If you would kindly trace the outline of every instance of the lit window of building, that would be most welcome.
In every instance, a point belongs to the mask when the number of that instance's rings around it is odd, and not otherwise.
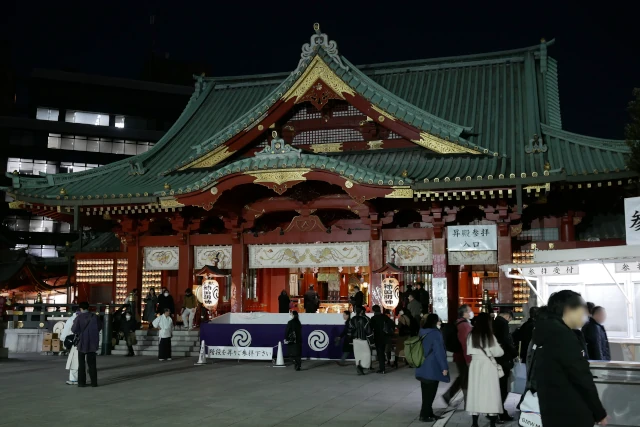
[[[84,112],[80,111],[68,110],[65,115],[65,121],[72,123],[86,124],[100,126],[109,126],[109,115],[104,113]]]
[[[125,117],[123,116],[116,116],[115,119],[115,127],[118,128],[124,128],[125,126]]]
[[[51,149],[58,149],[78,151],[84,151],[106,153],[126,155],[134,155],[143,153],[149,150],[154,144],[149,142],[115,139],[91,137],[69,135],[65,135],[50,133],[48,137],[48,142],[47,147]]]
[[[55,109],[41,108],[37,108],[36,117],[37,120],[56,121],[58,121],[59,114],[59,110]]]

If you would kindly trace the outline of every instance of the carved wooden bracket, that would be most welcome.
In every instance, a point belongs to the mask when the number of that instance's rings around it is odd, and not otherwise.
[[[186,240],[187,236],[200,229],[201,219],[188,219],[179,214],[177,214],[170,218],[169,220],[171,224],[173,231],[175,231],[177,235],[178,240],[184,243]]]
[[[307,232],[316,231],[326,232],[326,228],[318,216],[314,215],[310,215],[307,213],[306,215],[302,214],[293,218],[291,222],[288,226],[284,231],[286,232],[295,231]]]

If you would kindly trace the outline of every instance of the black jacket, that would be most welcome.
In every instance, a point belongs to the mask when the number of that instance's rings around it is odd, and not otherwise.
[[[578,329],[573,330],[573,331],[576,336],[577,337],[583,351],[583,356],[585,360],[590,360],[590,356],[588,350],[587,345],[584,334],[583,334],[582,330]]]
[[[353,351],[352,342],[352,340],[348,333],[350,321],[352,319],[349,319],[345,321],[345,326],[339,337],[343,339],[343,343],[342,348],[343,352],[349,352]]]
[[[366,340],[373,335],[369,319],[363,315],[357,315],[350,319],[348,333],[351,338],[354,339]]]
[[[558,316],[552,316],[548,318],[537,320],[534,336],[534,342],[537,347],[535,355],[535,376],[542,419],[542,426],[547,427],[591,427],[607,416],[599,397],[588,362],[582,355],[582,347],[575,333]]]
[[[521,361],[525,362],[527,358],[528,348],[533,335],[533,331],[535,327],[535,320],[530,318],[519,328],[512,334],[513,341],[516,348],[520,347],[519,348],[519,353]]]
[[[582,329],[586,343],[588,354],[588,358],[591,360],[611,361],[611,356],[610,347],[607,334],[605,328],[594,319],[590,318],[588,323]]]
[[[319,299],[318,294],[315,290],[309,289],[304,295],[304,308],[306,313],[315,313],[319,306]]]
[[[125,316],[122,316],[121,324],[120,327],[120,331],[121,331],[126,335],[132,332],[135,332],[138,328],[138,323],[134,317],[131,317],[131,319],[127,321]]]
[[[380,314],[376,313],[370,320],[370,326],[373,331],[374,335],[374,341],[379,344],[384,344],[391,335],[385,334],[384,329],[386,323],[388,331],[395,331],[395,324],[390,318],[385,315],[381,313]]]
[[[428,309],[429,305],[429,295],[428,291],[423,288],[419,290],[419,300],[424,309]]]
[[[171,313],[171,314],[175,314],[175,306],[173,298],[171,295],[170,295],[166,297],[162,294],[158,296],[157,313],[162,314],[164,313],[164,308],[169,308]]]
[[[506,375],[514,365],[514,359],[519,356],[510,333],[509,330],[509,322],[501,316],[497,316],[493,322],[493,329],[494,335],[504,351],[504,355],[494,359],[502,366]]]
[[[355,307],[362,307],[364,303],[364,296],[362,291],[357,291],[359,292],[356,292],[352,300],[352,305]]]
[[[284,294],[281,293],[278,298],[279,309],[279,313],[288,313],[289,311],[290,298],[289,297],[286,293]]]
[[[292,330],[296,335],[296,342],[288,342],[287,344],[289,348],[293,347],[302,348],[302,325],[300,320],[292,319],[287,324],[287,328],[284,332],[284,339],[287,341]]]

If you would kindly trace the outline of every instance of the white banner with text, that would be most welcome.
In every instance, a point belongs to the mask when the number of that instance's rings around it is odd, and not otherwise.
[[[243,347],[221,346],[208,346],[207,358],[232,359],[255,360],[273,360],[273,348],[269,347]]]
[[[494,223],[489,225],[447,226],[447,242],[449,251],[493,251],[497,250],[497,228]]]

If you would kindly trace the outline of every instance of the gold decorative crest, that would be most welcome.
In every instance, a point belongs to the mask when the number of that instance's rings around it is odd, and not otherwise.
[[[190,163],[178,169],[181,171],[190,168],[205,168],[212,167],[224,160],[233,154],[236,151],[230,151],[227,145],[222,145],[216,149],[204,155]]]
[[[379,113],[383,116],[393,121],[395,121],[396,120],[394,116],[377,106],[372,104],[371,107],[371,108]],[[379,120],[382,121],[384,120]]]
[[[373,140],[371,141],[370,141],[366,144],[369,146],[369,150],[377,150],[382,149],[383,141],[381,140]]]
[[[9,203],[9,208],[12,209],[23,209],[24,202],[17,200],[16,201],[10,202]]]
[[[414,194],[412,189],[407,187],[393,187],[393,191],[385,196],[385,198],[413,198]]]
[[[244,174],[255,177],[257,179],[253,183],[273,183],[279,185],[287,182],[296,181],[301,181],[306,180],[305,174],[312,170],[305,168],[297,168],[295,169],[282,169],[259,171],[252,171],[244,172]]]
[[[300,77],[282,97],[285,102],[295,97],[296,103],[314,84],[317,80],[321,80],[333,90],[338,95],[343,99],[343,93],[347,93],[353,96],[356,92],[340,79],[333,71],[317,54]]]
[[[171,197],[166,197],[168,198],[160,198],[160,207],[163,208],[171,208],[181,207],[186,206],[178,202],[175,198]]]
[[[336,152],[342,152],[343,144],[341,143],[326,143],[324,144],[316,144],[310,145],[310,149],[315,153]]]
[[[476,151],[453,143],[432,135],[426,132],[420,132],[420,140],[412,140],[417,144],[435,152],[442,154],[458,154],[462,153],[473,154],[480,154]]]

